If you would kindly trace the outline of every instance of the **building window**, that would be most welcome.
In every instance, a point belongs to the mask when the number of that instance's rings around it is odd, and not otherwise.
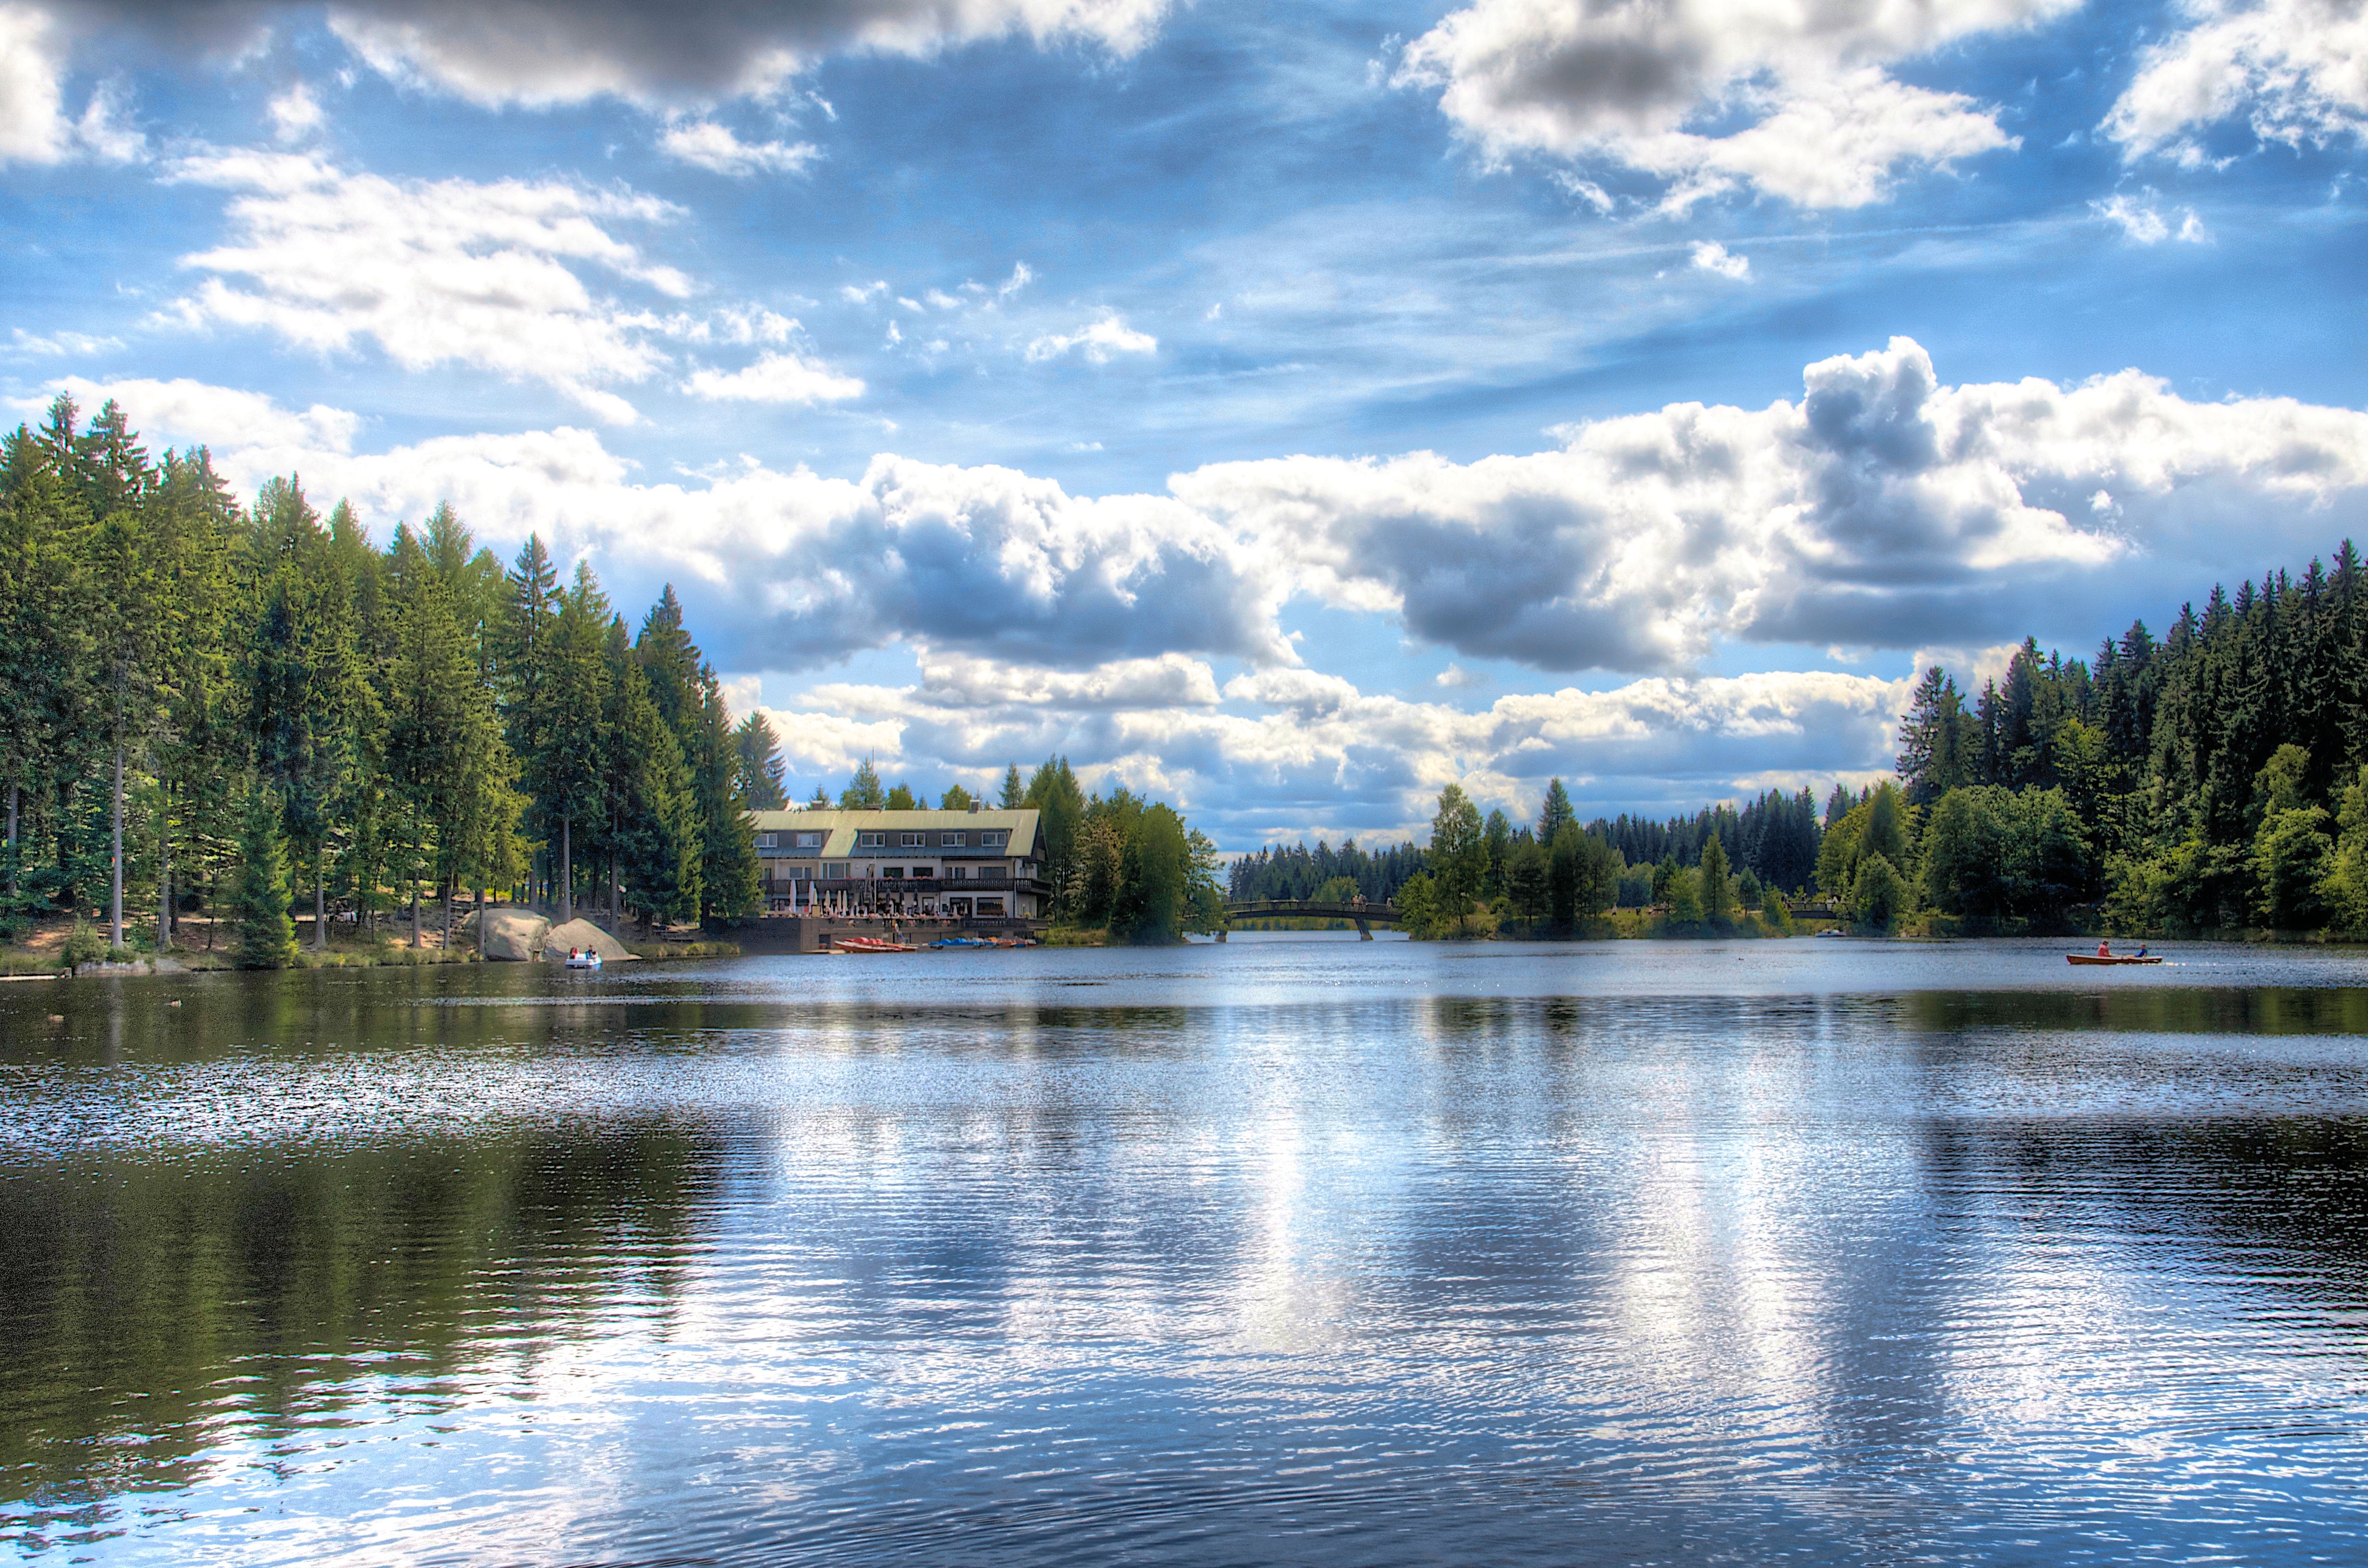
[[[881,875],[884,878],[891,880],[904,880],[905,873],[905,869],[900,866],[890,866],[882,869]]]
[[[962,832],[946,832],[940,835],[941,845],[947,846],[963,846],[966,840],[966,834]]]
[[[846,880],[848,876],[848,865],[845,862],[831,862],[825,864],[824,870],[824,880]]]
[[[928,866],[921,865],[911,867],[911,876],[916,879],[933,880],[936,874],[935,869]]]
[[[859,846],[877,847],[885,846],[886,836],[882,832],[861,832],[858,836]]]
[[[956,865],[944,867],[942,876],[949,880],[966,880],[969,873],[968,868]]]
[[[926,835],[919,832],[899,833],[899,846],[905,847],[916,847],[924,846],[926,842]]]
[[[1002,846],[1008,835],[1001,832],[983,832],[980,835],[979,842],[981,846],[990,848]]]
[[[794,835],[794,847],[801,849],[818,849],[822,847],[824,835],[818,832],[800,832]]]
[[[975,914],[982,916],[992,915],[1000,916],[1004,912],[1004,903],[1000,898],[983,898],[975,901]]]
[[[778,846],[778,834],[768,832],[757,834],[756,839],[757,847],[760,849],[772,849]]]

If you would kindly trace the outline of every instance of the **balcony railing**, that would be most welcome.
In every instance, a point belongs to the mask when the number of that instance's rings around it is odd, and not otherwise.
[[[1052,884],[1042,878],[995,874],[952,879],[930,878],[884,879],[831,879],[810,881],[803,879],[765,879],[760,884],[766,898],[804,896],[810,889],[817,890],[826,897],[853,892],[864,900],[879,894],[919,894],[959,897],[982,892],[993,895],[1024,892],[1050,895]]]

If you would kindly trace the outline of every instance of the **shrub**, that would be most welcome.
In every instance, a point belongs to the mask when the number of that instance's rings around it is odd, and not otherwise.
[[[107,955],[107,944],[97,931],[86,921],[76,921],[60,950],[60,960],[68,969],[76,969],[102,960]]]

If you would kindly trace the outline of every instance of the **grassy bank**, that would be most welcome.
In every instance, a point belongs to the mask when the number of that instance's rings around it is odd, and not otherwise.
[[[727,941],[700,939],[687,941],[668,941],[626,944],[628,950],[637,958],[645,960],[734,959],[743,956],[743,949],[738,944]]]

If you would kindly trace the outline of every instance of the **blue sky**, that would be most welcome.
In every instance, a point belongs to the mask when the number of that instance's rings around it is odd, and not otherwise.
[[[1164,793],[1235,849],[1279,836],[1402,834],[1450,779],[1524,817],[1556,773],[1587,807],[1658,811],[1881,770],[1911,674],[1934,659],[1977,677],[2024,631],[2080,650],[2208,586],[2320,553],[2358,527],[2368,474],[2361,295],[2368,19],[2327,0],[2110,6],[2050,0],[1439,4],[1357,9],[1114,0],[733,6],[370,0],[331,6],[0,3],[0,217],[10,250],[0,391],[29,414],[61,386],[120,400],[154,441],[204,441],[243,486],[293,470],[322,504],[347,495],[381,534],[446,498],[505,557],[534,528],[636,605],[673,580],[739,701],[771,712],[803,790],[866,756],[931,790],[1063,751],[1088,775]]]

